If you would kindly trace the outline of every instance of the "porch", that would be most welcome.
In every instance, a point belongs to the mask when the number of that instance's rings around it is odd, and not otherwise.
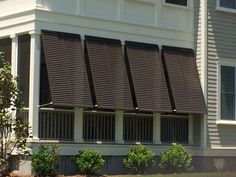
[[[169,145],[173,143],[178,143],[189,146],[188,145],[200,147],[201,145],[200,141],[201,137],[197,132],[201,132],[201,128],[199,120],[199,115],[179,114],[180,115],[153,113],[155,114],[133,113],[129,113],[121,111],[104,111],[79,109],[66,109],[44,108],[39,108],[38,135],[37,140],[34,136],[34,142],[51,143],[66,143],[111,144],[124,144],[129,145],[136,144],[159,145]],[[27,122],[28,118],[28,109],[25,109],[22,114],[22,116]]]

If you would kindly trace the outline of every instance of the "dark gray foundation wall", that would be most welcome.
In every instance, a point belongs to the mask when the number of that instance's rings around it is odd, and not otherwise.
[[[198,156],[194,156],[193,159],[193,172],[210,172],[229,171],[236,171],[236,157],[210,157]],[[101,170],[101,174],[128,174],[133,173],[124,167],[122,162],[124,157],[120,156],[105,156],[103,157],[105,160],[105,164],[102,171]],[[62,158],[61,156],[60,174],[71,175],[77,174],[76,173],[76,168],[74,164],[74,156],[63,156]],[[148,169],[146,173],[166,173],[166,171],[162,169],[160,169],[157,164],[156,166]],[[159,156],[154,158],[158,160]]]

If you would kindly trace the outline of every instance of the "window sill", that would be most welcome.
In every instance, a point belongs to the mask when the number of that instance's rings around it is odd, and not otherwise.
[[[167,6],[171,7],[183,9],[188,10],[190,10],[190,7],[188,5],[186,6],[176,4],[166,3],[168,2],[163,2],[163,4],[161,5],[165,6],[169,7]]]
[[[223,7],[217,6],[216,9],[218,11],[220,11],[228,13],[232,13],[236,14],[236,9],[234,9]]]
[[[220,125],[236,125],[236,121],[224,120],[220,120],[215,122],[217,123],[215,124]]]

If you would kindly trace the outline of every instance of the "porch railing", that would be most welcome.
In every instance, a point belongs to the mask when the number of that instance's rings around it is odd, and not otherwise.
[[[97,112],[84,112],[83,123],[83,138],[86,140],[90,140],[95,141],[93,140],[110,141],[114,141],[115,139],[115,113]]]
[[[188,144],[189,134],[189,117],[187,116],[182,116],[184,117],[179,116],[175,117],[176,116],[162,116],[161,119],[161,139],[162,143],[175,143]]]
[[[39,112],[39,137],[40,139],[51,140],[58,140],[69,141],[73,140],[74,136],[74,111],[72,110],[66,110],[48,109],[40,109]]]
[[[29,110],[27,109],[25,109],[23,110],[18,113],[20,118],[21,118],[25,121],[23,122],[27,122],[28,124],[29,120]]]
[[[124,114],[124,129],[123,127],[124,133],[124,137],[123,137],[125,141],[129,141],[148,142],[152,142],[153,140],[153,115],[143,114]]]

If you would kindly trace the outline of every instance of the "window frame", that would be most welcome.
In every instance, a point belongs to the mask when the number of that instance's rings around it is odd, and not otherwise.
[[[236,13],[236,5],[235,3],[235,8],[231,8],[220,6],[220,1],[222,0],[217,0],[216,3],[216,10],[225,12],[230,13]]]
[[[235,115],[234,120],[226,120],[221,118],[221,66],[223,66],[234,67],[235,69],[235,94],[236,92],[236,62],[231,59],[226,59],[224,60],[219,62],[218,65],[217,72],[218,74],[217,79],[218,77],[217,87],[218,85],[217,93],[218,91],[217,96],[217,98],[216,102],[218,103],[217,108],[217,118],[218,116],[216,123],[216,124],[235,125],[236,125],[236,103],[235,106]],[[236,102],[236,95],[235,97],[235,104]]]

